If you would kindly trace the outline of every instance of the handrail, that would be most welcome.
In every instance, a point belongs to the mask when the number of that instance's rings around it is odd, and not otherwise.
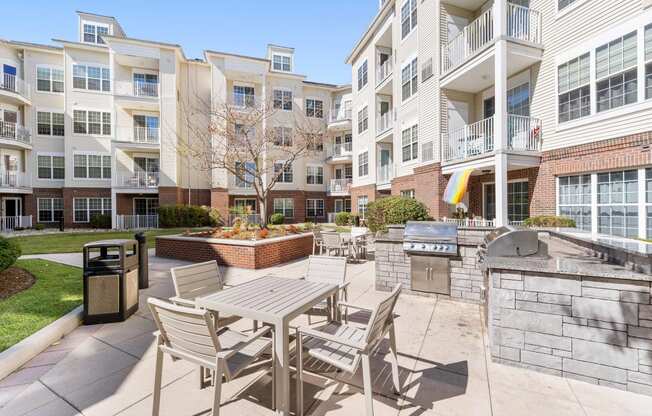
[[[14,75],[10,74],[4,73],[2,78],[0,80],[0,89],[12,92],[17,93],[22,96],[29,99],[31,91],[29,84],[22,79]]]
[[[157,82],[148,81],[134,80],[133,83],[133,95],[137,97],[159,97],[159,83]]]
[[[29,130],[23,126],[18,124],[4,121],[0,121],[0,139],[11,140],[18,141],[27,144],[31,144],[31,135]]]
[[[391,56],[381,64],[377,66],[377,75],[376,79],[377,81],[377,85],[379,85],[393,73],[392,57]]]

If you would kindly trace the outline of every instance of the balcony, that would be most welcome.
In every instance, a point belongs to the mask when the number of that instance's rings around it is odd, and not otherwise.
[[[469,92],[477,92],[493,84],[493,46],[497,38],[494,23],[494,9],[490,8],[468,25],[454,38],[442,46],[441,57],[442,79],[442,88],[454,89]],[[506,21],[507,38],[509,42],[507,63],[508,77],[527,68],[540,60],[542,55],[542,17],[539,11],[507,2]],[[470,72],[477,72],[470,77],[457,72]]]
[[[386,165],[382,165],[377,168],[377,181],[376,183],[378,188],[385,188],[391,185],[391,182],[394,177],[394,169],[392,164],[388,164]]]
[[[393,125],[393,118],[392,113],[393,112],[389,111],[385,113],[378,115],[376,121],[376,129],[377,137],[379,138],[387,133],[392,131]]]
[[[29,85],[22,79],[14,75],[4,73],[2,78],[0,78],[0,95],[2,95],[9,99],[11,103],[16,105],[31,104],[30,100],[31,98],[31,90]]]
[[[133,97],[158,98],[159,96],[159,82],[135,81],[133,83]]]
[[[347,142],[345,143],[334,143],[326,147],[327,157],[327,162],[332,163],[338,163],[342,162],[351,161],[352,157],[352,142]]]
[[[377,87],[380,87],[384,82],[386,80],[392,75],[393,71],[392,56],[391,56],[381,64],[377,66],[376,75]]]
[[[116,229],[121,230],[129,230],[150,229],[154,229],[159,228],[159,218],[157,214],[152,215],[116,215]]]
[[[132,127],[118,127],[116,130],[116,141],[118,146],[122,148],[127,148],[135,150],[141,149],[146,150],[158,149],[160,142],[160,128],[156,127],[142,127],[134,126]]]
[[[237,109],[259,109],[263,108],[264,101],[263,101],[262,97],[249,94],[236,93],[232,93],[229,97],[228,102],[229,105]]]
[[[22,126],[15,123],[0,121],[0,143],[6,146],[31,149],[32,144],[31,137],[29,130]]]
[[[229,174],[229,179],[228,184],[229,194],[236,195],[256,195],[256,192],[253,186],[253,178],[249,181],[244,181],[232,174]]]
[[[494,153],[495,148],[494,131],[494,117],[490,117],[459,129],[442,135],[443,158],[444,162],[456,163]],[[541,120],[536,118],[509,114],[507,118],[507,150],[515,152],[539,152],[541,148]]]
[[[159,111],[159,104],[160,85],[158,82],[137,80],[119,81],[114,81],[114,96],[116,104],[126,109],[146,111]]]
[[[339,131],[351,130],[352,111],[351,109],[337,108],[331,110],[328,117],[328,130]]]
[[[118,174],[116,180],[116,188],[129,189],[136,189],[140,191],[148,191],[146,190],[154,191],[154,193],[158,192],[159,180],[160,172],[147,172],[139,171],[137,172],[127,172]]]
[[[13,171],[0,171],[0,189],[2,189],[2,192],[12,192],[23,193],[27,192],[31,187],[31,182],[30,178],[27,174],[23,172]]]
[[[353,179],[347,178],[345,179],[333,179],[329,182],[327,191],[329,196],[350,196],[350,190]]]

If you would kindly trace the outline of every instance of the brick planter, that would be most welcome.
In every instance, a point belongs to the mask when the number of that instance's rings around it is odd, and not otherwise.
[[[156,256],[165,257],[196,262],[215,260],[222,265],[251,269],[257,269],[270,267],[312,255],[313,239],[312,233],[299,234],[254,241],[180,236],[164,236],[156,238]]]

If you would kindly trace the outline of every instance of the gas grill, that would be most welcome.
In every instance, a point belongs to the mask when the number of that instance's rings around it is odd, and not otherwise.
[[[485,236],[483,243],[479,247],[478,254],[481,260],[487,257],[516,257],[537,256],[544,257],[548,255],[547,245],[538,239],[538,232],[531,230],[521,229],[511,226],[504,226],[496,229]]]
[[[458,255],[457,225],[437,222],[408,222],[405,226],[403,238],[403,250],[410,256],[411,268],[411,290],[450,295],[450,258]]]

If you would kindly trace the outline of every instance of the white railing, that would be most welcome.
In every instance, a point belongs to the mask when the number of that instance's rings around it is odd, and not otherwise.
[[[377,66],[377,85],[381,84],[384,80],[392,74],[393,69],[392,60],[392,56],[390,56],[387,60],[380,65]]]
[[[262,105],[262,97],[248,94],[236,93],[232,93],[229,99],[229,104],[235,107],[240,108],[260,108]]]
[[[495,227],[495,220],[477,219],[463,218],[465,219],[447,218],[445,217],[440,220],[442,222],[455,224],[460,227]]]
[[[160,128],[144,127],[134,127],[133,132],[133,141],[139,143],[147,143],[156,144],[160,142]]]
[[[155,97],[155,98],[159,96],[159,83],[155,82],[142,81],[136,80],[138,81],[133,81],[133,95],[137,97]]]
[[[329,122],[332,123],[344,121],[350,121],[352,118],[352,110],[350,109],[332,109],[329,114]]]
[[[144,189],[157,188],[159,184],[159,172],[134,172],[132,173],[120,174],[117,178],[117,187]]]
[[[229,175],[229,177],[230,187],[242,190],[253,190],[253,183],[254,179],[253,176],[250,180],[246,181],[245,181],[239,178],[235,175]]]
[[[346,142],[344,143],[334,143],[327,147],[327,157],[332,158],[348,156],[352,155],[352,142]]]
[[[0,171],[0,187],[5,188],[27,188],[31,187],[30,181],[28,176],[24,173],[16,171]]]
[[[494,18],[494,9],[490,8],[468,25],[455,37],[442,47],[442,72],[447,72],[460,65],[473,56],[493,41],[495,37]],[[507,36],[514,39],[539,44],[541,43],[541,32],[542,20],[540,12],[527,7],[516,5],[508,2],[506,12]]]
[[[381,115],[378,115],[377,118],[376,127],[377,135],[384,133],[391,129],[393,126],[393,120],[392,113],[393,112],[389,111]]]
[[[22,79],[10,74],[4,73],[1,80],[0,89],[1,89],[17,93],[26,98],[30,98],[30,89],[28,84]]]
[[[509,114],[508,117],[507,130],[508,128],[508,140],[507,144],[509,149],[523,151],[540,151],[542,142],[541,125],[541,120],[537,118]]]
[[[382,165],[378,167],[377,172],[377,184],[384,185],[390,183],[393,178],[393,171],[392,166],[393,165],[390,164],[386,165]]]
[[[330,180],[328,187],[328,192],[333,193],[346,193],[346,194],[350,193],[350,188],[352,183],[352,179],[349,178],[345,179],[334,179]]]
[[[254,224],[261,225],[262,223],[262,219],[261,215],[257,214],[239,214],[231,213],[228,215],[227,226],[233,226],[237,219],[239,219],[243,222],[250,224]]]
[[[0,139],[5,139],[18,141],[27,144],[31,144],[31,136],[29,130],[22,126],[15,123],[0,121]]]
[[[445,161],[461,160],[493,151],[494,149],[494,118],[493,116],[472,124],[466,125],[462,128],[442,135],[443,153],[443,157]]]
[[[0,216],[0,232],[8,232],[16,230],[18,228],[32,228],[32,216],[30,215],[28,216]]]
[[[121,230],[144,229],[159,228],[159,216],[155,214],[156,215],[116,215],[116,229]]]

